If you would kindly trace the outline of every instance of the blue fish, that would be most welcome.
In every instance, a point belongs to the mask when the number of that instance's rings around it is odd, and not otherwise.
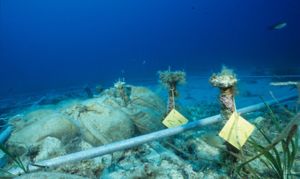
[[[280,22],[278,23],[277,23],[269,27],[270,30],[280,30],[286,27],[287,25],[287,23],[285,22]]]

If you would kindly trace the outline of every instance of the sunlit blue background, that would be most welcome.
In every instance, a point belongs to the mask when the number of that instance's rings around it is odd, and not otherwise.
[[[61,88],[74,85],[82,85],[92,83],[111,83],[119,77],[123,76],[127,79],[146,78],[156,78],[156,71],[171,66],[175,69],[184,69],[189,73],[209,73],[224,64],[239,70],[260,69],[289,69],[300,65],[300,0],[253,0],[249,1],[235,0],[112,0],[103,1],[99,0],[0,0],[0,92],[2,96],[14,93],[37,91],[47,89]],[[288,22],[288,26],[282,30],[276,31],[267,30],[269,26],[282,21]]]

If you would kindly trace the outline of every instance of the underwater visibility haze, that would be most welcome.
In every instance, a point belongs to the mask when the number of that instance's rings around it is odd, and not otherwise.
[[[249,1],[233,0],[106,0],[0,0],[0,178],[100,178],[107,179],[148,178],[152,179],[177,178],[272,178],[294,179],[300,176],[299,134],[300,106],[300,0],[253,0]]]
[[[284,1],[280,0],[270,1],[240,1],[236,0],[226,1],[215,0],[211,1],[194,0],[182,1],[178,0],[174,1],[120,1],[116,0],[110,1],[77,1],[42,1],[34,0],[26,1],[18,0],[14,1],[2,0],[0,6],[0,31],[0,49],[1,95],[7,95],[11,93],[37,91],[43,89],[64,87],[89,83],[104,83],[123,76],[128,79],[133,78],[154,77],[157,70],[170,66],[175,69],[183,69],[191,73],[212,72],[224,64],[243,70],[252,69],[258,67],[264,69],[277,68],[293,68],[299,65],[299,47],[300,37],[299,10],[300,6],[298,1],[292,0]],[[279,23],[286,23],[286,27],[276,30],[269,29]]]

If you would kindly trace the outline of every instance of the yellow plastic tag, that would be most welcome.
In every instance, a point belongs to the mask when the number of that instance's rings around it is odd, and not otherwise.
[[[230,118],[226,123],[222,130],[220,131],[219,136],[221,137],[235,147],[240,150],[252,133],[254,131],[255,127],[250,123],[239,115],[238,113],[234,112]]]
[[[188,121],[184,116],[180,114],[177,110],[173,109],[172,109],[165,119],[164,119],[162,123],[167,127],[170,128],[179,126],[187,123]]]

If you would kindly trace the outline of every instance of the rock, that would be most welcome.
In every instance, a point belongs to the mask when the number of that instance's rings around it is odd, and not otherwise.
[[[59,139],[52,137],[47,137],[41,141],[39,145],[39,150],[38,154],[35,158],[34,160],[36,161],[40,161],[63,155],[66,153],[64,149],[63,148],[61,141]]]
[[[64,114],[68,115],[70,119],[79,127],[84,140],[91,144],[96,146],[105,144],[119,140],[126,139],[132,137],[135,132],[135,128],[131,119],[129,115],[124,112],[119,106],[118,102],[106,95],[103,95],[102,97],[90,99],[80,103],[81,104],[76,104],[67,108],[62,111]]]
[[[155,108],[157,110],[161,111],[166,112],[166,106],[162,99],[150,90],[148,88],[142,87],[137,87],[131,86],[131,94],[130,98],[131,100],[131,104],[143,106],[151,108]]]
[[[42,140],[49,136],[54,137],[59,139],[66,138],[73,138],[78,131],[77,127],[62,115],[56,112],[51,111],[46,111],[43,114],[42,111],[36,111],[29,114],[24,119],[29,121],[22,128],[18,128],[13,132],[11,136],[8,140],[8,145],[14,151],[18,150],[19,147],[27,149],[30,147],[35,146]],[[30,122],[32,118],[33,122]],[[16,154],[21,154],[17,152]]]
[[[86,150],[92,148],[93,146],[87,142],[83,140],[79,143],[79,148],[82,150]]]
[[[165,115],[167,110],[166,107],[165,103],[154,93],[148,89],[143,87],[132,87],[130,99],[130,104],[128,107],[129,112],[132,117],[133,120],[138,129],[141,133],[147,133],[153,131],[159,130],[165,128],[162,123],[162,120]]]
[[[107,179],[122,178],[126,179],[143,178],[163,179],[164,178],[198,178],[196,172],[194,172],[191,166],[187,164],[173,153],[173,152],[167,149],[162,146],[157,142],[152,142],[152,143],[139,146],[136,150],[132,150],[126,151],[124,157],[118,160],[116,164],[111,166],[103,171],[100,177],[102,179]]]
[[[113,156],[112,154],[108,154],[103,156],[94,158],[93,159],[85,160],[79,162],[67,164],[60,166],[56,168],[56,171],[70,173],[79,175],[84,176],[90,178],[95,178],[98,176],[99,176],[103,169],[108,167],[112,165],[113,160]],[[83,141],[80,145],[83,147],[82,150],[92,147],[91,145]]]
[[[257,125],[258,126],[262,126],[263,122],[265,122],[266,119],[264,117],[260,116],[258,117],[255,119],[254,119],[253,123]]]
[[[214,146],[216,142],[211,142],[214,144],[210,144],[210,145],[199,138],[194,138],[196,139],[192,139],[187,142],[187,145],[190,145],[193,149],[194,152],[197,157],[197,158],[204,159],[216,160],[220,160],[221,156],[221,151],[217,148]],[[220,145],[219,143],[215,145],[217,146]]]
[[[34,110],[30,109],[24,113],[18,114],[12,117],[9,121],[10,124],[14,126],[14,132],[18,132],[17,131],[22,129],[27,126],[28,126],[37,121],[48,116],[53,114],[57,112],[54,110],[49,109],[45,108],[40,108],[42,109],[36,109]]]
[[[129,86],[131,89],[129,105],[125,105],[121,98],[115,95],[114,88],[109,89],[104,91],[102,96],[92,99],[87,100],[78,104],[71,106],[64,110],[62,112],[70,117],[74,123],[80,126],[81,132],[85,140],[93,145],[97,145],[106,144],[118,140],[126,139],[132,137],[135,132],[135,125],[141,133],[145,133],[158,130],[164,128],[161,122],[166,110],[166,107],[160,98],[152,92],[146,88]]]
[[[229,179],[232,177],[228,177],[225,173],[214,171],[216,170],[206,170],[198,173],[198,178],[213,179]]]
[[[158,112],[147,108],[141,107],[132,110],[132,115],[131,113],[132,119],[133,121],[138,130],[143,134],[152,132],[160,130],[164,128],[165,128],[162,123],[163,117],[164,117],[163,113]]]
[[[38,161],[54,157],[69,152],[88,149],[93,146],[97,146],[133,137],[136,133],[138,129],[141,133],[145,133],[158,130],[164,128],[161,121],[165,114],[166,110],[166,106],[160,98],[148,89],[143,87],[136,87],[127,85],[126,88],[130,88],[130,91],[127,103],[119,96],[114,94],[114,88],[106,90],[99,96],[95,98],[84,100],[74,100],[61,102],[55,105],[41,107],[23,115],[17,117],[13,122],[16,129],[11,136],[8,142],[9,148],[18,152],[11,151],[16,155],[27,154],[22,156],[26,162],[32,160]],[[168,156],[166,152],[157,152],[158,150],[151,147],[145,151],[149,152],[146,158],[140,159],[136,153],[134,157],[126,156],[126,152],[116,152],[112,154],[97,158],[63,166],[58,168],[58,171],[76,173],[90,177],[99,175],[105,167],[112,166],[119,162],[129,171],[134,170],[139,171],[137,176],[155,176],[161,163],[161,157],[165,157],[170,163],[174,162],[174,157]],[[133,161],[137,161],[132,169]],[[123,161],[124,156],[129,160]]]
[[[28,112],[28,113],[24,115],[24,119],[23,120],[29,123],[29,124],[34,122],[42,118],[44,118],[55,113],[56,113],[56,111],[52,109],[44,108],[40,108],[33,110]]]
[[[78,118],[76,119],[80,124],[81,128],[81,132],[85,140],[93,145],[100,145],[110,143],[115,141],[129,138],[134,135],[135,129],[131,119],[128,115],[121,110],[117,108],[103,104],[96,99],[94,100],[89,100],[83,103],[84,111],[78,114]]]
[[[126,113],[131,116],[135,125],[141,133],[147,133],[151,131],[154,131],[165,128],[164,127],[161,122],[167,111],[166,106],[162,99],[150,90],[144,87],[137,87],[128,85],[127,88],[130,88],[130,93],[128,105],[124,108],[124,103],[121,98],[115,95],[115,89],[113,88],[105,91],[104,94],[109,97],[104,100],[104,103],[122,109]]]

